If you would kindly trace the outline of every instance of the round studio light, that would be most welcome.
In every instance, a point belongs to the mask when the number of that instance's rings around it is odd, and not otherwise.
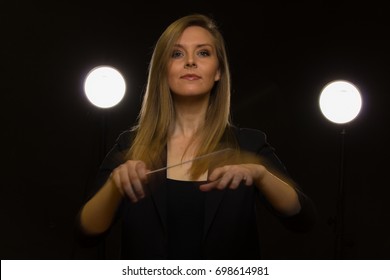
[[[325,86],[321,92],[319,102],[320,108],[323,114],[326,118],[332,122],[339,124],[347,123],[353,120],[359,113],[361,109],[362,105],[362,100],[361,95],[359,91],[356,86],[351,83],[347,81],[342,80],[338,80],[329,83]]]
[[[94,105],[100,108],[108,108],[112,107],[116,105],[121,101],[124,96],[126,89],[126,84],[124,79],[121,73],[116,69],[110,66],[98,66],[93,69],[88,73],[84,83],[84,90],[87,97],[90,102]]]

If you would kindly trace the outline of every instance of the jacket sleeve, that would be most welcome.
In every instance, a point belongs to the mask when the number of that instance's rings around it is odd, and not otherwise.
[[[125,131],[119,135],[110,151],[107,154],[103,160],[100,166],[94,181],[91,187],[91,189],[87,194],[82,206],[78,212],[75,219],[74,232],[74,236],[75,240],[80,246],[84,247],[88,247],[95,246],[108,234],[110,230],[107,231],[98,235],[90,235],[85,233],[82,229],[80,219],[81,211],[86,202],[90,200],[100,189],[105,183],[109,177],[112,171],[118,166],[124,162],[125,158],[125,154],[129,147],[131,139],[131,132]],[[119,218],[119,216],[121,205],[118,209],[117,214],[113,223],[115,223]]]
[[[280,221],[286,228],[295,232],[306,232],[312,229],[316,221],[317,217],[316,209],[312,199],[305,194],[303,190],[290,176],[285,166],[275,153],[275,149],[268,143],[265,133],[259,130],[244,128],[236,128],[240,148],[247,151],[255,153],[259,156],[264,164],[271,172],[275,172],[278,176],[290,183],[295,189],[297,193],[299,201],[301,205],[301,210],[296,215],[290,216],[283,216],[276,212],[264,197],[260,193],[259,195],[260,199],[266,206]]]

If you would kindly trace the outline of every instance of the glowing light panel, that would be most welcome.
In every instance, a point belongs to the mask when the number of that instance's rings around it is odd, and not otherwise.
[[[87,97],[90,102],[94,105],[101,108],[109,108],[114,106],[118,104],[123,98],[126,91],[126,85],[125,80],[120,72],[116,69],[112,67],[108,66],[100,66],[91,70],[88,74],[85,80],[84,86],[84,90]]]
[[[349,82],[341,80],[337,80],[330,83],[325,86],[320,94],[319,105],[322,112],[325,117],[332,122],[339,124],[347,123],[353,120],[359,113],[361,109],[362,105],[362,100],[361,95],[359,91],[356,86]]]

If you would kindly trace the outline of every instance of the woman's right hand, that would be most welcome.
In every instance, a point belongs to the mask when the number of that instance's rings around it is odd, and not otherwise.
[[[135,160],[129,160],[124,163],[120,165],[112,171],[110,178],[113,182],[115,186],[122,195],[122,196],[126,196],[134,203],[145,197],[144,185],[147,184],[147,172],[149,171],[143,161]]]

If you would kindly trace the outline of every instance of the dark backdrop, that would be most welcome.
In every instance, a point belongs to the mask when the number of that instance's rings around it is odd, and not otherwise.
[[[233,1],[222,3],[207,1],[155,3],[113,0],[104,2],[94,1],[9,1],[1,5],[1,69],[2,129],[1,224],[0,253],[2,259],[94,259],[100,257],[97,248],[85,249],[74,247],[72,232],[74,218],[105,151],[112,145],[119,133],[134,124],[139,108],[153,45],[164,28],[176,18],[194,12],[202,12],[213,16],[221,27],[227,42],[233,79],[232,114],[234,122],[239,126],[257,128],[263,130],[292,175],[318,206],[319,220],[313,231],[306,234],[294,234],[283,229],[274,218],[265,213],[263,237],[264,259],[337,259],[334,251],[341,148],[341,130],[345,127],[345,218],[341,258],[350,259],[388,259],[390,255],[390,214],[388,204],[389,191],[388,112],[389,92],[389,12],[384,3],[344,1]],[[357,119],[346,126],[333,125],[323,117],[317,104],[322,86],[335,79],[345,79],[354,83],[362,92],[363,108]],[[89,70],[101,64],[109,64],[122,71],[129,87],[123,101],[115,108],[104,110],[94,108],[85,98],[82,87],[84,79]],[[118,258],[117,228],[107,240],[106,258]]]

